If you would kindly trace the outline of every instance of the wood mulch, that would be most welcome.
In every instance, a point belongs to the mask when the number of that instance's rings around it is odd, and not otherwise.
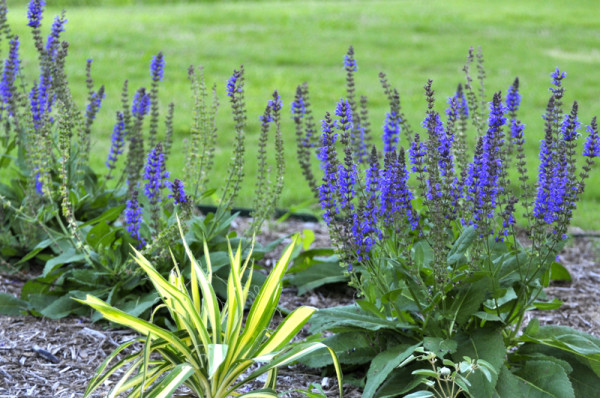
[[[93,324],[82,318],[71,318],[52,320],[28,316],[14,317],[0,316],[0,398],[34,397],[39,398],[69,398],[82,397],[88,382],[103,359],[122,343],[135,337],[134,333],[127,330],[114,330],[101,323]],[[600,283],[600,271],[596,237],[589,237],[581,231],[575,231],[575,236],[560,256],[560,260],[571,272],[573,280],[552,285],[547,291],[549,297],[556,297],[565,302],[562,308],[554,311],[533,313],[542,323],[569,326],[600,337],[600,301],[598,297],[598,287]],[[307,388],[311,383],[320,384],[330,397],[337,396],[337,385],[334,379],[324,377],[318,372],[300,365],[296,365],[279,371],[278,388],[286,398],[302,396],[293,390]],[[281,304],[291,310],[303,304],[323,308],[351,303],[353,299],[351,290],[341,287],[320,289],[298,297],[294,288],[284,288]],[[271,224],[263,233],[260,240],[269,241],[295,231],[310,229],[315,231],[317,245],[322,246],[329,244],[327,232],[323,225],[294,221],[283,224]],[[6,292],[18,296],[23,284],[31,275],[22,272],[0,274],[0,292]],[[360,397],[360,390],[351,386],[344,386],[344,397]],[[105,396],[111,385],[106,385],[103,390],[93,396]]]

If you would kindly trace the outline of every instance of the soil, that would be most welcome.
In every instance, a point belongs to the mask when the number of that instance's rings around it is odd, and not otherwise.
[[[14,317],[0,316],[0,398],[37,397],[71,398],[82,397],[88,383],[100,363],[120,344],[135,337],[134,333],[128,330],[111,329],[104,323],[91,323],[88,319],[71,317],[59,320],[52,320],[28,316]],[[597,298],[600,275],[596,234],[573,230],[570,242],[560,256],[560,262],[566,266],[571,273],[572,281],[552,284],[547,290],[549,298],[557,297],[565,303],[559,310],[530,313],[543,323],[568,326],[600,337],[600,302]],[[299,365],[280,369],[278,376],[278,390],[286,397],[297,397],[302,395],[292,390],[306,389],[312,384],[321,386],[328,396],[337,396],[337,384],[334,378],[323,377],[319,372]],[[304,304],[322,308],[352,303],[354,299],[352,290],[341,286],[330,286],[307,293],[300,297],[294,288],[284,288],[281,305],[289,310]],[[283,224],[272,224],[266,227],[259,239],[266,242],[306,229],[314,230],[316,238],[315,245],[323,247],[329,244],[326,228],[321,224],[293,221]],[[0,273],[0,291],[19,296],[21,286],[33,275],[23,272],[13,273]],[[352,386],[344,386],[344,397],[352,398],[361,396],[360,390]],[[104,397],[110,388],[110,384],[93,396]],[[247,221],[241,219],[236,227],[242,229]],[[274,253],[271,258],[266,259],[267,264],[275,259],[278,253]]]

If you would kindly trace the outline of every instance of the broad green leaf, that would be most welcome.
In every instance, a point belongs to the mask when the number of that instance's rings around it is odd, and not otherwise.
[[[427,398],[434,397],[434,395],[432,392],[428,391],[418,391],[404,396],[404,398]]]
[[[372,361],[367,374],[367,382],[364,388],[362,397],[366,398],[370,398],[374,397],[377,390],[395,368],[399,366],[405,359],[409,357],[420,344],[410,346],[406,344],[402,344],[391,348],[377,355]]]
[[[506,351],[502,334],[499,329],[491,328],[481,328],[475,330],[469,335],[460,334],[455,338],[458,343],[458,347],[457,352],[452,356],[455,362],[462,361],[463,357],[469,357],[475,359],[482,359],[488,362],[495,371],[492,375],[492,382],[488,382],[483,372],[477,371],[469,376],[468,381],[472,384],[468,391],[475,397],[480,398],[492,398],[500,369],[504,366]]]
[[[553,299],[553,300],[549,302],[545,302],[537,301],[533,303],[534,307],[540,310],[550,310],[557,309],[561,307],[563,303],[564,302],[556,298]]]
[[[544,345],[531,343],[527,343],[519,348],[515,354],[519,358],[529,358],[535,355],[542,356],[547,359],[558,363],[565,368],[563,362],[568,363],[573,371],[566,370],[575,392],[575,397],[594,397],[600,390],[600,378],[590,367],[590,363],[586,359],[569,352]]]
[[[90,225],[103,222],[111,222],[117,219],[123,212],[126,206],[127,205],[123,204],[118,206],[110,208],[103,213],[99,216],[91,220],[90,220],[79,226],[79,228],[83,228]]]
[[[315,260],[313,264],[300,272],[292,274],[288,274],[285,279],[287,281],[291,284],[298,287],[298,295],[302,295],[309,291],[326,284],[338,283],[347,281],[348,277],[344,275],[344,268],[340,267],[337,261],[330,262],[318,261]]]
[[[63,318],[73,313],[77,310],[82,308],[80,304],[73,301],[71,296],[65,295],[67,296],[62,296],[44,308],[40,311],[42,315],[48,318],[53,319],[58,319]]]
[[[44,277],[51,273],[55,269],[61,265],[69,263],[77,262],[85,259],[84,254],[79,253],[78,254],[74,248],[70,248],[64,252],[60,255],[46,262],[42,275]]]
[[[522,381],[523,395],[529,398],[575,398],[575,394],[568,377],[563,368],[559,365],[549,361],[534,360],[526,362],[524,367],[514,374]]]
[[[326,330],[337,331],[363,329],[371,331],[385,330],[386,329],[394,330],[402,328],[413,328],[416,326],[406,323],[396,322],[384,319],[367,312],[355,305],[348,305],[318,310],[313,316],[311,320],[311,332],[313,333]]]
[[[460,236],[453,245],[451,249],[448,253],[447,259],[449,266],[459,262],[465,255],[466,252],[476,238],[478,234],[477,230],[474,226],[470,226],[463,230]]]
[[[373,344],[373,334],[362,331],[347,332],[337,333],[325,339],[323,343],[334,350],[341,363],[352,365],[360,365],[368,363],[380,352]],[[332,364],[332,357],[324,350],[313,353],[308,357],[303,359],[301,363],[313,368],[321,368]]]
[[[452,354],[456,352],[457,348],[457,343],[455,340],[438,338],[427,337],[423,339],[423,345],[426,350],[435,353],[439,357],[443,357],[447,354]]]
[[[34,249],[30,251],[30,252],[18,261],[15,265],[18,265],[23,263],[33,258],[40,252],[54,243],[52,239],[45,239],[37,244]]]
[[[26,301],[19,299],[12,295],[7,293],[0,293],[0,314],[8,316],[17,316],[22,315],[24,311],[28,310],[28,304]]]
[[[504,365],[500,371],[500,372],[496,386],[496,393],[499,398],[529,398],[524,394],[522,386],[523,384],[521,380],[510,372]]]
[[[570,274],[568,270],[561,264],[557,262],[553,262],[551,265],[550,270],[550,280],[571,281],[572,279]]]

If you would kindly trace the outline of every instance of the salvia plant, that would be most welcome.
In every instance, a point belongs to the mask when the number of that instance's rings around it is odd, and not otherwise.
[[[96,87],[92,75],[93,60],[85,62],[87,99],[83,105],[76,103],[71,93],[64,67],[70,45],[60,38],[68,23],[64,11],[54,19],[47,38],[41,34],[45,5],[43,0],[31,0],[27,12],[28,23],[38,55],[39,75],[32,81],[23,75],[19,53],[20,39],[12,33],[4,18],[0,20],[0,40],[7,42],[8,53],[0,71],[0,118],[4,131],[0,139],[3,150],[0,167],[7,177],[0,185],[1,210],[0,215],[0,256],[16,264],[41,263],[44,267],[41,276],[26,283],[19,301],[2,294],[5,312],[18,313],[25,311],[54,318],[87,311],[69,297],[83,298],[89,292],[137,315],[148,312],[156,297],[145,277],[130,256],[131,246],[137,248],[166,274],[170,271],[169,249],[180,256],[184,251],[177,229],[175,213],[183,219],[190,248],[199,255],[203,252],[203,240],[208,243],[215,260],[215,279],[221,280],[220,295],[227,277],[227,239],[232,219],[231,209],[243,182],[246,115],[243,67],[235,71],[224,87],[232,109],[236,134],[232,164],[224,187],[219,190],[218,209],[215,214],[201,215],[194,206],[199,200],[215,196],[209,180],[214,161],[217,132],[216,113],[219,105],[216,85],[209,96],[201,69],[189,68],[194,104],[194,116],[190,134],[185,172],[169,169],[168,160],[173,144],[174,103],[168,104],[164,115],[159,92],[166,76],[167,59],[160,51],[149,60],[148,87],[131,88],[127,79],[123,84],[120,109],[113,113],[115,120],[104,170],[92,170],[89,164],[94,122],[106,95],[104,87]],[[270,214],[281,193],[284,167],[280,125],[281,100],[276,93],[269,103],[269,118],[263,120],[262,173],[259,177],[257,195],[265,200],[255,218],[250,234],[255,233]],[[275,132],[275,183],[269,184],[269,160],[265,155],[271,124]],[[262,256],[270,246],[254,249],[254,257]],[[6,14],[6,3],[0,2],[1,15]],[[256,274],[253,284],[265,280]],[[243,247],[248,250],[251,242],[245,239]]]
[[[438,114],[432,80],[425,85],[426,113],[419,130],[409,126],[401,110],[399,95],[382,73],[380,79],[391,106],[384,121],[381,150],[371,145],[365,158],[366,139],[361,130],[367,118],[353,105],[356,64],[352,47],[346,56],[347,96],[338,102],[334,114],[326,113],[321,125],[320,144],[313,144],[314,129],[304,127],[306,85],[299,87],[292,110],[296,122],[305,175],[320,202],[341,262],[360,297],[358,305],[321,310],[312,318],[313,331],[329,330],[337,333],[325,341],[347,365],[370,363],[363,396],[458,396],[457,387],[468,397],[513,397],[530,395],[570,397],[584,396],[600,386],[600,340],[568,328],[542,325],[535,319],[524,325],[528,310],[548,310],[560,307],[560,300],[545,301],[544,289],[552,279],[570,277],[556,259],[567,238],[567,228],[598,153],[598,124],[594,117],[582,135],[577,101],[566,112],[563,102],[565,73],[557,68],[551,75],[550,97],[544,114],[545,130],[540,146],[537,180],[529,181],[524,152],[525,127],[517,116],[521,100],[517,78],[505,93],[495,92],[490,103],[485,98],[483,56],[470,50],[465,68],[466,80],[449,99],[445,114]],[[420,361],[404,361],[423,348],[440,360],[433,367],[455,363],[459,372],[440,375]],[[319,185],[309,172],[309,148],[314,148],[323,174]],[[482,365],[481,371],[470,373],[467,383],[461,370],[464,357]],[[478,133],[474,152],[468,153],[465,135],[470,122]],[[524,245],[519,239],[518,219],[531,243]],[[470,71],[473,62],[477,64],[479,87],[475,87]],[[314,355],[306,363],[321,367],[327,360]],[[511,183],[509,166],[519,170],[519,183]],[[426,380],[430,389],[423,390],[419,385]],[[584,141],[582,150],[577,148],[577,141]]]
[[[282,280],[294,248],[296,238],[285,250],[256,296],[252,297],[251,276],[243,282],[242,277],[253,272],[250,255],[243,259],[241,246],[234,252],[229,246],[228,253],[231,269],[227,283],[227,295],[224,303],[220,303],[212,286],[213,272],[206,242],[204,242],[206,269],[195,258],[186,242],[180,223],[179,229],[191,268],[189,284],[185,280],[174,257],[175,267],[166,279],[140,252],[135,251],[135,260],[148,276],[162,300],[161,306],[167,309],[175,323],[175,330],[165,329],[120,310],[89,294],[82,302],[98,310],[106,319],[139,332],[142,336],[119,347],[103,362],[84,395],[89,396],[111,376],[122,370],[126,370],[112,388],[110,396],[116,396],[128,390],[128,397],[155,396],[170,396],[182,385],[187,386],[196,397],[277,397],[277,369],[320,349],[328,351],[336,367],[340,397],[342,393],[340,368],[334,352],[322,343],[311,341],[291,342],[316,309],[311,307],[302,306],[292,312],[273,330],[269,329],[278,304],[282,289]],[[127,355],[111,367],[111,362],[137,342],[143,343],[143,348]],[[263,374],[268,375],[263,388],[249,391],[248,384]],[[248,299],[253,302],[246,318],[244,312]]]

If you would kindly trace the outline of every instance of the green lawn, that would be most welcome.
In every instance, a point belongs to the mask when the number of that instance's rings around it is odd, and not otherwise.
[[[315,115],[320,119],[344,94],[343,57],[349,45],[354,45],[358,62],[358,92],[371,98],[372,125],[377,128],[382,125],[387,106],[376,75],[383,70],[400,92],[405,113],[414,127],[424,118],[425,103],[422,88],[428,78],[433,78],[440,112],[444,109],[446,99],[463,79],[462,69],[469,46],[482,46],[486,59],[488,95],[497,90],[505,91],[516,76],[520,76],[523,99],[521,118],[526,125],[531,175],[537,171],[536,151],[543,133],[541,116],[548,98],[549,74],[558,66],[569,74],[565,82],[567,104],[576,99],[580,102],[581,121],[586,124],[600,108],[600,85],[597,80],[600,61],[600,28],[594,0],[567,3],[563,1],[527,2],[514,0],[498,2],[448,1],[368,1],[224,2],[184,4],[71,7],[67,9],[67,30],[64,37],[71,43],[68,70],[73,90],[84,106],[84,60],[93,57],[96,82],[106,86],[107,96],[95,126],[93,149],[94,165],[102,168],[109,148],[114,115],[119,106],[120,90],[124,80],[129,79],[131,92],[141,86],[149,86],[149,64],[153,54],[162,49],[167,63],[164,83],[159,94],[164,110],[169,101],[176,101],[176,148],[168,166],[173,176],[182,176],[184,144],[191,122],[191,101],[186,68],[191,64],[204,65],[208,83],[217,83],[222,105],[219,117],[220,133],[217,166],[212,182],[216,187],[224,176],[234,136],[224,89],[226,80],[234,69],[243,63],[246,70],[248,113],[247,181],[239,203],[246,204],[254,186],[254,157],[260,115],[273,89],[278,89],[284,101],[286,151],[288,178],[281,205],[288,208],[303,201],[310,195],[301,179],[294,156],[295,152],[293,126],[288,116],[296,85],[308,80],[311,88]],[[600,211],[597,206],[600,195],[600,173],[595,173],[573,222],[580,227],[599,229]],[[26,26],[25,7],[21,4],[9,8],[9,20],[14,31],[21,36],[27,77],[35,77],[33,48],[30,32]],[[49,30],[51,19],[60,10],[52,7],[46,14],[44,32]]]

